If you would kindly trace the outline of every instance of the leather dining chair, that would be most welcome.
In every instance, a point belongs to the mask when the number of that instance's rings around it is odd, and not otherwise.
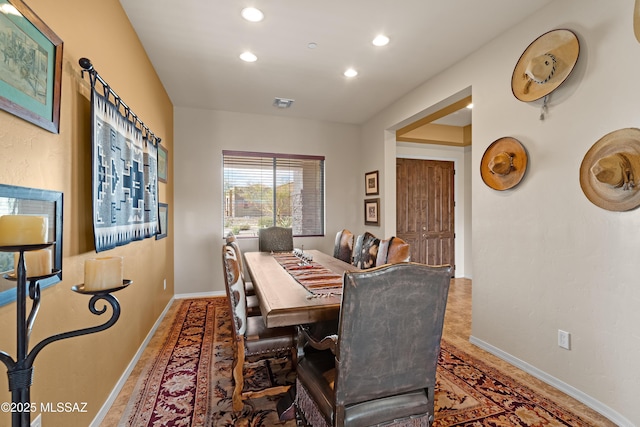
[[[344,229],[336,233],[333,256],[347,263],[351,264],[352,260],[353,249],[354,241],[354,235],[348,229]]]
[[[304,327],[300,327],[301,337],[318,350],[306,351],[297,364],[296,405],[301,420],[315,427],[328,426],[370,426],[374,425],[417,426],[431,426],[434,418],[434,397],[436,382],[436,371],[451,273],[451,266],[430,266],[414,263],[400,263],[374,268],[367,271],[345,273],[342,299],[337,333],[318,341],[307,335]]]
[[[233,362],[232,373],[234,384],[232,398],[233,410],[237,412],[243,409],[245,399],[276,395],[286,393],[294,382],[297,353],[295,343],[296,331],[293,327],[267,328],[261,316],[250,316],[247,312],[245,302],[244,283],[235,250],[229,245],[225,244],[222,249],[222,257],[225,286],[232,320]],[[244,377],[244,369],[250,362],[265,374],[260,376],[266,384],[261,384]],[[276,370],[282,373],[276,376]],[[289,373],[283,376],[282,372]]]
[[[353,259],[352,264],[358,268],[365,269],[375,267],[380,240],[376,236],[369,232],[364,232],[366,233],[357,236],[353,253]]]
[[[262,252],[288,252],[293,250],[293,241],[292,230],[293,229],[275,226],[258,229],[259,251]]]
[[[260,305],[259,300],[254,290],[253,284],[244,280],[244,271],[242,253],[237,243],[235,236],[230,232],[225,239],[227,245],[235,251],[238,264],[239,271],[242,276],[245,289],[245,302],[248,315],[253,316],[261,315]]]
[[[402,239],[395,236],[393,236],[388,239],[381,239],[376,260],[376,266],[380,266],[386,264],[393,264],[403,262],[410,262],[410,245]]]
[[[242,252],[238,244],[236,237],[234,233],[230,231],[225,238],[226,244],[231,246],[236,252],[237,258],[239,264],[240,270],[245,280],[245,291],[247,296],[255,295],[255,290],[252,282],[246,280],[246,276],[244,274],[244,262]]]

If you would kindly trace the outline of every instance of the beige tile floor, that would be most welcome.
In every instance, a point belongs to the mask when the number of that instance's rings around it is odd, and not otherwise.
[[[614,426],[616,425],[576,400],[519,369],[468,342],[471,331],[471,299],[472,285],[470,279],[453,279],[451,283],[443,332],[443,336],[449,343],[474,356],[503,373],[515,379],[544,396],[579,415],[594,426]],[[177,304],[174,303],[154,336],[110,409],[101,426],[106,427],[119,427],[119,421],[125,409],[138,378],[147,363],[153,359],[155,354],[162,344],[161,339],[167,329],[172,324]]]

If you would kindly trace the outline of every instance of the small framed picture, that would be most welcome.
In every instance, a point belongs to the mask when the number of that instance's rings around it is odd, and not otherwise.
[[[164,203],[159,203],[158,206],[159,231],[156,235],[156,240],[158,240],[167,237],[168,225],[168,204]]]
[[[364,207],[365,211],[364,213],[365,221],[365,225],[379,225],[379,218],[380,198],[370,199],[364,201]]]
[[[166,148],[158,143],[158,155],[157,176],[159,181],[165,183],[167,182],[168,158],[168,152]]]
[[[378,176],[378,171],[373,171],[365,174],[365,195],[369,196],[370,195],[379,195]]]

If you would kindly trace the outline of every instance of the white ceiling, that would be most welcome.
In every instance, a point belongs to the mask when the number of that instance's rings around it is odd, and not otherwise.
[[[311,3],[304,0],[120,0],[162,82],[175,106],[263,114],[272,114],[356,124],[363,123],[384,108],[432,77],[449,67],[552,0],[324,0]],[[241,19],[240,10],[247,6],[259,7],[266,17],[261,23],[251,23]],[[385,33],[392,41],[385,47],[374,47],[370,41],[379,33]],[[290,109],[278,109],[272,105],[275,97],[295,99]],[[237,58],[246,49],[258,55],[258,62],[246,63]],[[360,74],[351,80],[342,74],[347,67],[354,67]],[[314,50],[307,47],[310,42],[318,44]]]

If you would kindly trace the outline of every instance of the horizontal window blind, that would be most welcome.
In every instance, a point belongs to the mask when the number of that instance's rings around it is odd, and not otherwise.
[[[292,228],[294,236],[313,236],[324,235],[324,156],[314,156],[231,151],[223,151],[223,199],[224,236],[230,231],[239,236],[257,236],[258,229],[275,225]]]

